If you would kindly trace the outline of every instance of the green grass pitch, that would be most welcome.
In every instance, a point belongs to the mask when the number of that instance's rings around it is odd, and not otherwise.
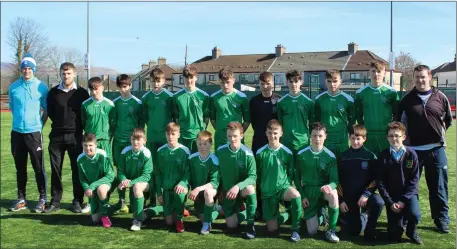
[[[72,198],[71,173],[68,156],[66,156],[63,169],[64,193],[62,203],[62,210],[51,214],[36,214],[26,210],[14,213],[8,211],[12,201],[16,198],[16,173],[13,159],[10,150],[11,114],[4,111],[1,116],[1,191],[0,209],[1,229],[1,248],[8,248],[161,248],[179,247],[184,248],[328,248],[332,247],[343,248],[368,248],[361,236],[355,238],[350,241],[342,241],[335,245],[326,242],[322,231],[314,238],[305,237],[301,230],[302,240],[298,243],[293,243],[288,241],[290,235],[289,224],[283,225],[280,229],[280,237],[267,237],[265,223],[257,222],[257,238],[249,241],[242,238],[241,233],[227,234],[223,219],[218,219],[214,225],[210,235],[204,236],[198,234],[201,225],[194,216],[184,218],[186,233],[179,234],[165,227],[163,219],[158,217],[147,222],[145,228],[138,232],[132,232],[128,230],[131,224],[132,214],[113,215],[112,219],[113,227],[108,229],[91,224],[90,216],[86,214],[75,214],[70,211]],[[449,163],[449,191],[451,226],[451,234],[440,234],[434,231],[434,226],[430,216],[430,211],[428,201],[428,193],[424,177],[422,177],[420,184],[420,202],[422,214],[422,218],[419,224],[418,231],[424,242],[423,248],[456,248],[455,219],[455,173],[456,169],[455,146],[456,129],[455,125],[448,130],[447,139],[448,143],[447,152]],[[27,193],[29,207],[34,207],[38,196],[33,170],[29,162]],[[45,154],[45,165],[47,176],[48,199],[50,199],[50,178],[51,172],[48,151],[50,121],[44,128]],[[380,241],[376,244],[376,248],[411,248],[420,247],[410,243],[404,234],[404,243],[396,244],[390,244],[384,241]],[[377,228],[382,234],[386,232],[386,219],[384,209]],[[252,129],[248,129],[245,141],[247,146],[251,147]],[[118,195],[114,193],[111,199],[111,204],[117,202]],[[193,203],[189,200],[187,204],[192,213]]]

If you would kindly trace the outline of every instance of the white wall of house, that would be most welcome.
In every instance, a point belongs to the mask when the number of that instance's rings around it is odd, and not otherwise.
[[[456,78],[456,71],[452,71],[448,72],[439,72],[435,74],[435,77],[438,77],[438,82],[439,86],[445,86],[447,80],[449,85],[454,85],[457,83]]]

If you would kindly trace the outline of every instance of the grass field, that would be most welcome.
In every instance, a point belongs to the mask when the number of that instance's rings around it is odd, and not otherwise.
[[[62,203],[62,210],[56,213],[48,214],[38,214],[32,213],[28,209],[13,214],[7,210],[16,196],[16,175],[14,163],[10,150],[11,113],[1,113],[1,198],[0,202],[1,236],[1,248],[131,248],[135,247],[148,248],[167,248],[171,247],[192,248],[299,248],[327,248],[331,247],[346,248],[366,248],[361,236],[349,241],[341,241],[337,246],[326,242],[322,231],[314,238],[308,238],[302,235],[302,241],[298,243],[288,242],[290,225],[285,225],[280,228],[281,233],[279,238],[267,237],[265,224],[261,222],[257,223],[257,238],[250,241],[243,239],[239,234],[226,234],[222,218],[214,224],[210,235],[204,236],[197,234],[200,230],[200,224],[195,217],[184,217],[186,233],[179,234],[165,227],[162,218],[155,218],[147,222],[147,226],[138,232],[132,232],[128,230],[131,224],[131,214],[116,215],[112,217],[113,227],[109,229],[92,225],[89,214],[75,214],[70,211],[72,198],[71,173],[68,156],[65,159],[63,178],[65,188]],[[448,144],[447,153],[449,160],[449,186],[451,226],[451,234],[442,234],[435,232],[429,209],[427,189],[424,178],[420,180],[420,201],[422,213],[422,217],[418,230],[424,242],[423,248],[456,248],[455,219],[455,205],[456,167],[455,148],[456,129],[454,125],[449,131],[447,137]],[[32,167],[29,164],[27,189],[29,207],[34,207],[38,196]],[[48,178],[47,184],[48,194],[50,200],[50,170],[49,156],[47,152],[48,136],[50,129],[49,121],[44,129],[45,143],[45,165]],[[404,243],[392,244],[386,241],[379,241],[375,246],[381,248],[411,248],[420,247],[410,243],[404,234]],[[385,237],[386,225],[385,210],[377,225],[381,235]],[[247,147],[251,145],[252,130],[248,129],[246,140]],[[111,205],[117,201],[117,194],[113,194]],[[189,200],[188,207],[193,210],[192,204]]]

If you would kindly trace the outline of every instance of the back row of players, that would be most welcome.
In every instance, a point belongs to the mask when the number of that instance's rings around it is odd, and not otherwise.
[[[406,103],[398,105],[398,95],[394,89],[383,84],[385,69],[383,62],[376,61],[371,64],[371,83],[357,91],[355,99],[340,90],[341,76],[339,71],[333,70],[326,73],[327,91],[319,95],[313,101],[300,91],[302,82],[300,74],[295,70],[286,74],[289,90],[289,94],[279,98],[272,93],[272,74],[266,71],[259,76],[262,93],[252,99],[250,104],[245,94],[233,88],[235,80],[234,75],[230,70],[224,69],[220,71],[221,89],[210,96],[196,87],[197,71],[191,66],[184,69],[185,88],[174,94],[162,88],[166,79],[161,69],[155,69],[151,72],[152,90],[146,93],[140,100],[130,93],[131,81],[127,75],[119,75],[117,82],[121,96],[112,102],[103,96],[103,84],[100,78],[96,77],[89,79],[89,87],[92,97],[84,101],[81,108],[81,124],[86,134],[95,134],[98,148],[111,153],[115,165],[120,166],[126,148],[132,148],[130,140],[133,129],[147,125],[147,141],[146,146],[152,153],[152,161],[161,168],[158,156],[166,143],[170,144],[167,134],[173,129],[173,125],[165,130],[173,120],[180,128],[179,141],[183,148],[190,150],[189,154],[197,152],[197,136],[201,131],[206,130],[209,120],[215,128],[215,148],[219,150],[232,143],[228,138],[227,126],[232,120],[243,125],[237,129],[242,134],[247,130],[251,122],[254,130],[253,147],[254,153],[259,153],[261,147],[270,142],[265,132],[269,121],[275,118],[279,120],[276,126],[282,127],[281,147],[293,155],[293,162],[298,163],[297,155],[308,150],[318,154],[323,151],[336,162],[342,160],[341,152],[348,150],[348,133],[355,134],[352,129],[354,122],[366,126],[367,150],[379,154],[390,146],[386,136],[386,126],[395,118],[406,122],[405,115],[411,107]],[[336,193],[338,182],[338,173],[332,180],[333,184],[321,185],[314,193],[302,194],[302,203],[306,210],[318,210],[317,203],[309,203],[308,196],[320,197],[321,190],[330,204],[329,211],[330,226],[326,238],[334,242],[339,240],[335,233],[336,221],[338,217],[338,197]],[[388,214],[399,213],[406,205],[418,210],[417,202],[413,205],[409,198],[395,200],[383,198],[389,205]],[[316,120],[321,122],[314,124],[316,132],[323,131],[324,135],[316,137],[316,141],[325,142],[326,149],[316,150],[310,144],[310,127]],[[393,157],[398,162],[406,160],[404,155],[415,154],[401,146],[392,152],[392,159],[386,160],[393,164]],[[358,203],[360,207],[364,207],[376,186],[371,180],[362,192],[355,195],[365,196],[364,201]],[[317,227],[317,213],[312,211],[306,216],[308,232],[312,234]],[[415,231],[416,221],[408,223],[412,228],[406,234],[415,242],[422,242]],[[450,221],[434,216],[435,222],[443,232]],[[254,203],[263,203],[248,197],[246,208],[249,214],[256,209]],[[255,237],[252,215],[248,215],[248,237]],[[255,196],[255,190],[245,187],[237,187],[243,196]],[[406,168],[420,168],[414,156],[404,163]],[[154,184],[150,184],[151,201],[154,207],[155,199],[154,193],[161,193],[161,189],[154,189]],[[429,67],[415,68],[415,73],[429,76],[430,72]],[[231,188],[225,189],[228,199],[234,199],[239,193]],[[375,157],[367,156],[360,164],[363,169],[367,169],[369,164]],[[319,167],[323,170],[327,169],[326,163],[331,162],[316,156]],[[257,191],[264,196],[265,185],[261,181],[257,181]],[[283,193],[273,193],[273,202],[277,202],[287,195]],[[442,125],[447,129],[450,124],[448,116],[441,115]],[[71,63],[64,63],[61,68],[61,72],[75,69]],[[440,146],[444,145],[444,131],[438,130],[438,135]],[[353,210],[353,202],[340,207],[343,212]],[[397,140],[401,140],[403,130],[397,126],[391,129],[394,133],[400,131]],[[124,182],[111,185],[120,189],[131,186]],[[417,195],[417,182],[413,183],[409,194]],[[292,240],[297,241],[297,227],[293,226]],[[442,109],[446,112],[450,105],[447,101],[442,102]],[[48,107],[53,92],[59,91],[57,86],[51,90],[48,99]],[[171,196],[160,198],[161,203],[175,199]],[[182,223],[177,219],[177,231],[183,231]],[[398,234],[399,227],[389,227],[389,231]],[[365,233],[368,239],[373,239],[374,235],[371,231]],[[250,150],[242,146],[245,155],[252,154]],[[120,194],[120,202],[124,204],[125,192]],[[237,163],[239,168],[247,167],[241,160]],[[298,210],[293,201],[289,204],[292,210]],[[354,196],[352,191],[344,191],[345,196]],[[177,188],[176,194],[183,194],[185,189]],[[301,184],[294,184],[300,190],[304,183],[300,180]],[[341,200],[343,193],[341,186],[338,191]],[[316,176],[334,174],[318,172]],[[266,219],[271,220],[272,216],[264,213]],[[410,134],[409,138],[412,145],[414,138]],[[278,165],[285,163],[278,158]],[[208,231],[208,224],[201,230]],[[289,200],[298,197],[289,195]],[[436,134],[425,134],[425,136],[436,136]],[[258,207],[259,211],[269,209]],[[138,230],[138,224],[132,227]],[[157,174],[153,173],[153,180]]]

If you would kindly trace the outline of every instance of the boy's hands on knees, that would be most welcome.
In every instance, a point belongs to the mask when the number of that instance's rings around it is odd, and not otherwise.
[[[129,187],[130,187],[130,181],[129,179],[125,179],[127,180],[123,180],[119,185],[118,188],[122,190],[123,189]]]
[[[302,204],[303,208],[307,208],[309,205],[309,200],[307,198],[303,198],[302,200]]]
[[[234,186],[228,191],[226,197],[228,198],[226,199],[232,200],[236,198],[240,190],[238,186],[236,185]]]
[[[91,189],[87,189],[84,194],[84,195],[88,197],[92,197],[93,195],[93,191]]]
[[[344,213],[348,212],[349,210],[349,209],[346,203],[344,202],[343,201],[340,205],[340,210]]]
[[[185,192],[186,188],[178,184],[179,185],[176,185],[174,190],[176,194],[181,194]]]
[[[368,199],[368,198],[363,195],[359,198],[357,205],[358,204],[359,207],[366,207]]]
[[[392,211],[396,213],[402,212],[401,211],[401,210],[398,204],[397,203],[393,203],[390,208],[391,208]]]
[[[160,205],[161,205],[165,204],[163,202],[163,196],[158,196],[157,195],[156,200]]]
[[[323,186],[322,186],[320,190],[322,190],[320,191],[326,194],[330,194],[332,190],[331,186],[329,185],[325,185]]]
[[[201,191],[199,187],[198,187],[194,189],[193,189],[190,194],[189,197],[192,201],[195,201],[198,195]]]

